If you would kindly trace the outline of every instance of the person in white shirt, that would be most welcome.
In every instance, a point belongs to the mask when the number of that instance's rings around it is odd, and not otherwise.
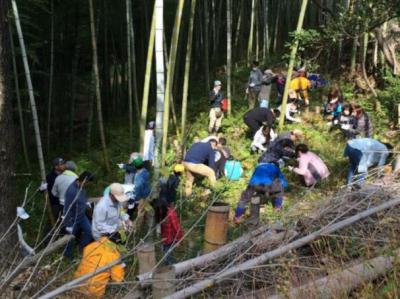
[[[273,141],[277,136],[277,134],[270,128],[266,125],[263,125],[256,133],[253,138],[253,140],[251,144],[251,150],[254,152],[258,152],[256,151],[262,152],[266,151],[268,145],[270,141]]]
[[[289,94],[285,112],[285,119],[291,122],[300,123],[301,123],[301,119],[293,116],[294,114],[298,113],[297,104],[297,96],[295,91],[291,90],[289,90]],[[283,113],[282,110],[282,106],[279,106],[278,109],[281,112],[279,113]]]
[[[122,211],[123,209],[122,205],[127,203],[129,198],[125,193],[122,185],[118,183],[114,183],[110,185],[110,189],[109,194],[104,195],[100,201],[95,205],[93,213],[92,226],[92,234],[94,239],[97,240],[102,236],[106,235],[110,235],[118,231],[119,228],[125,226],[123,224],[130,225],[130,221],[128,215]]]
[[[155,123],[156,122],[152,121],[148,123],[147,128],[145,131],[144,138],[143,159],[144,163],[146,164],[153,165],[154,153],[155,139],[154,135]]]

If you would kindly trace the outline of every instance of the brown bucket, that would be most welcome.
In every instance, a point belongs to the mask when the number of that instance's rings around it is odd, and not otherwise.
[[[207,253],[215,250],[225,244],[226,244],[228,227],[229,211],[230,208],[228,204],[222,203],[214,203],[212,207],[209,210],[207,214],[205,229],[205,239],[204,252]]]

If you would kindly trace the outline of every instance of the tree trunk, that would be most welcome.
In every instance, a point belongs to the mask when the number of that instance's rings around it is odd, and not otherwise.
[[[155,6],[154,8],[151,25],[148,47],[145,73],[143,93],[142,102],[141,116],[140,123],[140,152],[143,152],[144,144],[144,136],[146,124],[148,105],[149,93],[152,65],[153,56],[155,39],[155,29],[156,19]]]
[[[129,117],[128,115],[129,125],[129,143],[130,147],[132,147],[134,142],[133,141],[133,122],[132,89],[132,63],[131,52],[132,54],[131,46],[130,29],[132,20],[130,14],[131,16],[130,10],[131,12],[131,3],[130,5],[131,0],[126,0],[126,17],[127,25],[126,29],[127,45],[127,49],[128,81],[128,111]]]
[[[164,74],[164,62],[163,39],[163,33],[164,29],[163,22],[164,21],[163,14],[163,0],[155,0],[155,13],[156,17],[155,24],[155,43],[156,65],[156,70],[157,94],[156,117],[155,142],[155,160],[154,164],[155,178],[157,179],[159,175],[160,171],[161,162],[161,142],[163,134],[163,116],[165,112],[164,109],[165,87]]]
[[[161,153],[161,157],[162,165],[164,165],[166,156],[168,138],[169,116],[169,106],[171,98],[172,92],[172,87],[174,79],[175,67],[176,56],[180,30],[182,15],[184,4],[185,0],[179,0],[177,9],[176,13],[174,26],[171,43],[171,50],[169,56],[169,61],[168,65],[166,86],[165,93],[164,104],[163,127],[162,149]]]
[[[204,22],[204,56],[205,74],[206,94],[208,93],[210,86],[209,65],[209,32],[208,27],[209,23],[208,8],[208,0],[203,0]]]
[[[269,1],[267,0],[263,0],[263,4],[264,8],[263,13],[263,27],[264,31],[263,38],[263,60],[266,61],[267,57],[267,56],[269,53],[269,46],[270,42],[269,35],[269,19],[268,15],[269,11]]]
[[[77,91],[78,71],[78,67],[80,56],[80,45],[78,41],[78,34],[74,52],[74,56],[72,64],[72,70],[71,75],[72,79],[71,94],[70,115],[69,126],[69,149],[70,153],[72,151],[74,135],[74,130],[75,110],[75,106]]]
[[[51,128],[51,122],[52,106],[53,90],[54,68],[54,0],[50,0],[51,23],[50,28],[51,32],[50,39],[50,59],[49,82],[48,99],[47,122],[47,135],[46,133],[47,141],[47,146],[46,149],[48,154],[50,150],[51,132],[50,134]]]
[[[138,96],[137,80],[136,61],[136,55],[135,36],[133,23],[132,10],[132,5],[130,2],[129,18],[130,16],[130,29],[129,27],[131,45],[131,49],[132,71],[132,95],[134,100],[136,117],[137,119],[137,123],[140,128],[140,110]]]
[[[247,63],[248,67],[251,63],[253,50],[253,42],[254,28],[255,10],[255,0],[252,0],[251,17],[250,26],[250,30],[248,43],[247,56]]]
[[[196,0],[191,0],[191,4],[190,17],[188,34],[186,52],[185,65],[184,82],[183,87],[182,102],[181,125],[181,146],[183,147],[185,143],[186,136],[185,135],[187,108],[187,104],[189,85],[189,81],[191,62],[192,42],[194,22],[195,16],[196,4]],[[183,154],[183,149],[182,152]]]
[[[11,98],[11,88],[9,74],[11,74],[10,61],[11,61],[10,50],[10,44],[9,37],[7,20],[8,6],[9,1],[5,0],[0,0],[0,91],[0,136],[4,142],[0,143],[0,199],[0,235],[4,235],[14,220],[16,208],[16,201],[14,196],[15,178],[13,175],[15,171],[15,138],[13,124]],[[10,233],[0,244],[0,262],[3,265],[9,261],[11,249],[15,248],[16,238],[16,233]]]
[[[40,173],[41,178],[42,182],[46,182],[46,176],[42,144],[41,140],[39,124],[34,93],[31,78],[27,55],[21,27],[17,5],[15,0],[12,0],[12,4],[13,12],[19,40],[25,73],[27,84],[33,121],[36,143],[38,158]],[[49,202],[47,193],[45,193],[45,204],[47,208],[48,216],[52,224],[56,223],[55,222]]]
[[[13,74],[15,86],[15,92],[17,103],[19,119],[19,122],[21,134],[21,139],[24,156],[26,166],[28,171],[30,172],[31,170],[30,162],[26,143],[25,130],[23,115],[22,108],[20,93],[19,88],[18,70],[17,67],[15,53],[15,49],[12,30],[12,27],[10,23],[8,23],[9,30],[10,48],[12,56],[13,70]]]
[[[274,36],[273,49],[273,53],[276,53],[277,49],[277,46],[279,34],[279,30],[281,11],[280,13],[282,2],[283,1],[278,1],[276,11],[276,17],[274,29]]]
[[[227,6],[226,10],[227,14],[226,16],[227,20],[227,89],[228,109],[228,115],[232,114],[231,113],[232,89],[232,34],[232,2],[231,0],[227,0],[226,4]]]
[[[102,112],[101,96],[100,87],[100,82],[98,64],[97,48],[96,39],[96,34],[95,30],[94,19],[93,0],[89,0],[90,25],[91,35],[91,39],[93,55],[93,70],[94,74],[95,86],[97,109],[97,114],[99,127],[99,131],[101,143],[103,154],[103,158],[105,167],[108,172],[110,171],[110,167],[109,163],[108,154],[105,136],[104,126]]]
[[[299,41],[296,37],[293,42],[287,74],[282,102],[281,110],[282,112],[280,116],[279,125],[279,130],[283,130],[287,100],[289,89],[292,74],[296,56],[299,43]],[[305,14],[307,6],[308,0],[302,0],[302,4],[296,30],[296,36],[297,36],[301,33]]]

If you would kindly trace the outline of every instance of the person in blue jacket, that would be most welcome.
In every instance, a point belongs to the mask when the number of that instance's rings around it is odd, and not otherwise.
[[[250,201],[251,203],[249,224],[253,225],[257,225],[259,221],[260,207],[261,202],[265,203],[270,198],[275,212],[278,211],[282,208],[283,200],[283,191],[288,185],[286,178],[275,163],[260,163],[256,168],[250,180],[246,189],[242,192],[241,197],[236,209],[235,216],[235,223],[238,224],[241,222],[241,218],[245,211],[246,206]]]
[[[364,180],[370,167],[376,166],[380,167],[385,165],[387,159],[390,153],[390,151],[393,147],[389,144],[385,144],[371,138],[360,138],[358,139],[353,139],[348,141],[345,148],[344,152],[344,156],[349,158],[349,163],[350,163],[347,176],[347,184],[352,184],[354,175],[357,171],[360,174],[358,178],[355,183],[355,187],[360,187]]]

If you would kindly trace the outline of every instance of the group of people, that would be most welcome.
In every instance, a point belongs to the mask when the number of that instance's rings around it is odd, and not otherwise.
[[[219,134],[227,102],[221,89],[222,85],[220,81],[215,81],[213,89],[209,93],[210,107],[209,137],[202,139],[196,138],[179,164],[174,165],[170,176],[161,178],[156,187],[151,184],[151,169],[154,156],[154,122],[149,123],[146,130],[144,152],[131,154],[127,163],[116,164],[125,174],[124,183],[114,182],[105,189],[101,198],[93,200],[87,196],[85,189],[94,179],[94,175],[87,170],[78,175],[76,163],[57,157],[53,162],[53,168],[40,188],[43,191],[47,189],[54,218],[62,234],[72,234],[79,241],[83,256],[75,276],[85,275],[120,258],[119,245],[124,240],[122,231],[137,232],[142,228],[145,219],[150,233],[153,229],[161,232],[161,241],[166,264],[171,264],[175,261],[170,251],[182,240],[184,234],[175,207],[182,179],[185,178],[182,199],[192,197],[195,176],[207,178],[211,190],[215,187],[217,180],[225,176],[229,179],[238,180],[242,174],[241,162],[234,160],[226,139]],[[269,68],[262,73],[258,66],[258,62],[254,62],[249,78],[246,91],[248,95],[249,111],[244,114],[243,119],[248,128],[248,136],[252,139],[251,150],[253,154],[259,154],[258,162],[248,183],[241,195],[235,211],[234,223],[241,223],[246,208],[250,203],[250,216],[247,221],[251,225],[258,225],[260,215],[260,205],[270,201],[275,212],[281,210],[284,202],[284,191],[288,186],[288,182],[283,172],[283,168],[300,176],[305,187],[312,187],[328,177],[330,173],[324,161],[305,144],[303,132],[297,129],[277,135],[274,129],[274,125],[281,112],[280,107],[271,110],[271,85],[276,84],[279,103],[282,99],[285,79],[282,74],[275,75]],[[343,154],[349,158],[347,183],[352,184],[355,173],[360,173],[355,185],[360,185],[370,167],[384,165],[390,153],[391,146],[372,139],[372,123],[370,117],[361,107],[344,103],[339,89],[333,89],[329,94],[324,110],[332,126],[338,126],[348,140]],[[309,104],[309,96],[308,92],[312,85],[304,69],[296,70],[296,75],[291,80],[286,119],[293,122],[299,122],[298,118],[293,118],[294,112]],[[124,280],[124,264],[118,264],[108,271],[89,279],[83,291],[93,296],[101,297],[109,280],[120,281]],[[66,245],[64,255],[69,258],[73,257],[73,241]],[[260,106],[254,107],[258,100]]]

